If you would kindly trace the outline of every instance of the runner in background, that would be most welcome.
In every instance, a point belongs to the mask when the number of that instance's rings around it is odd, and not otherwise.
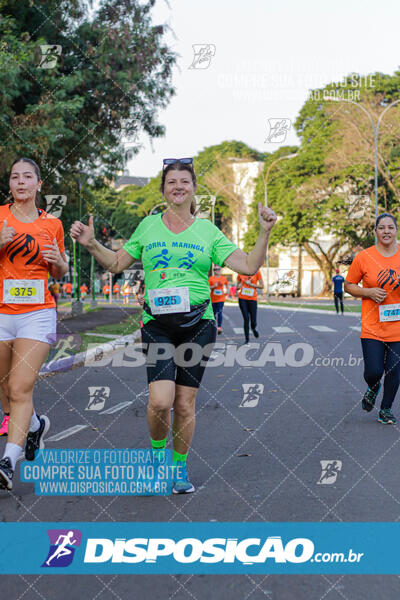
[[[342,316],[344,312],[343,297],[343,284],[345,280],[343,276],[339,274],[339,269],[336,269],[336,275],[332,279],[334,287],[333,294],[334,292],[334,302],[337,314],[339,315],[339,301],[340,305]]]
[[[105,284],[102,289],[104,296],[104,300],[108,301],[109,300],[110,288],[109,284]]]
[[[4,392],[2,387],[0,384],[0,400],[3,413],[3,419],[0,426],[0,436],[8,436],[8,431],[10,412],[10,408],[8,396]]]
[[[116,282],[113,286],[113,293],[115,297],[115,300],[117,300],[119,299],[120,289],[120,285],[117,283]]]
[[[227,278],[221,274],[221,267],[218,265],[214,265],[214,275],[209,278],[209,283],[211,295],[211,301],[215,318],[217,322],[217,333],[222,334],[223,307],[229,287]]]
[[[129,281],[125,281],[121,289],[121,293],[123,297],[123,303],[124,305],[128,305],[129,304],[130,286],[128,282]]]
[[[4,397],[9,399],[10,411],[8,437],[3,457],[0,461],[0,488],[12,489],[16,462],[21,456],[25,444],[25,459],[34,460],[38,450],[44,446],[44,437],[50,425],[48,417],[44,415],[38,417],[33,406],[33,390],[37,376],[55,338],[57,321],[55,303],[48,288],[48,275],[56,279],[62,278],[68,270],[64,248],[64,234],[61,221],[36,206],[37,194],[41,187],[40,171],[36,163],[28,158],[20,158],[12,164],[9,182],[13,202],[0,207],[0,383]]]
[[[233,284],[230,287],[230,288],[229,292],[232,300],[234,300],[236,296],[237,290],[237,286]]]
[[[71,300],[72,297],[72,293],[73,287],[71,282],[67,282],[65,285],[66,294],[68,295]]]
[[[161,188],[167,207],[163,214],[150,215],[143,219],[122,249],[116,252],[102,246],[94,237],[93,218],[90,217],[88,226],[76,221],[71,227],[71,236],[85,247],[105,269],[118,274],[138,260],[142,260],[145,277],[145,298],[143,316],[142,341],[147,354],[147,375],[149,387],[148,421],[152,448],[162,453],[166,446],[171,424],[171,407],[173,411],[172,437],[175,472],[173,493],[190,493],[195,489],[188,476],[186,460],[195,430],[195,400],[216,336],[215,321],[211,304],[208,275],[211,264],[226,265],[237,273],[253,274],[264,262],[270,231],[278,218],[271,209],[258,204],[259,233],[254,247],[248,255],[238,248],[210,220],[197,218],[194,214],[195,206],[196,179],[192,158],[178,159],[164,159]],[[158,350],[158,344],[172,344],[176,352],[154,356],[154,350]],[[184,355],[189,345],[192,356],[189,363]]]
[[[56,309],[57,309],[60,292],[60,285],[57,281],[53,280],[52,284],[49,287],[50,292],[54,299],[56,305]]]
[[[87,294],[88,290],[88,288],[86,284],[84,282],[80,287],[81,299],[84,300]]]
[[[259,336],[257,329],[257,300],[258,296],[257,291],[259,289],[263,289],[264,285],[260,271],[256,271],[258,272],[250,277],[245,275],[238,275],[237,279],[238,287],[239,308],[240,308],[243,318],[244,324],[245,344],[249,343],[249,319],[253,334],[257,339]]]
[[[144,304],[145,286],[144,280],[141,280],[140,283],[138,290],[136,294],[136,299],[139,305],[143,308]],[[142,329],[143,325],[143,320],[141,317],[140,322],[140,326]]]
[[[67,282],[64,282],[62,285],[62,298],[65,299],[67,298],[67,284],[68,286]]]
[[[368,388],[362,400],[362,409],[368,412],[372,411],[381,385],[381,379],[384,374],[384,387],[383,396],[377,420],[384,424],[396,424],[397,420],[393,414],[392,407],[400,382],[400,251],[397,241],[398,228],[396,218],[388,213],[382,213],[376,220],[375,228],[377,243],[356,255],[349,269],[344,286],[345,291],[362,300],[361,325],[361,342],[364,360],[364,377]],[[362,288],[358,285],[362,280]]]

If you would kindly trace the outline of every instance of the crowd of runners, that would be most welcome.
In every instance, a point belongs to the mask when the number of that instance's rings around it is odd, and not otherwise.
[[[253,249],[247,254],[225,236],[211,221],[195,217],[196,176],[192,158],[164,159],[160,186],[165,208],[164,213],[145,217],[121,249],[116,252],[105,247],[95,239],[93,217],[89,217],[87,224],[75,220],[70,229],[70,236],[85,248],[105,270],[111,273],[121,273],[139,260],[143,263],[144,279],[138,292],[143,304],[141,336],[147,353],[153,343],[172,343],[177,352],[171,357],[159,357],[146,365],[149,395],[147,416],[151,447],[162,455],[171,430],[174,464],[179,468],[173,484],[173,493],[190,493],[195,489],[188,472],[187,459],[195,428],[196,398],[213,343],[223,330],[223,309],[227,296],[236,297],[243,319],[244,344],[249,343],[250,331],[258,339],[257,316],[258,294],[265,286],[259,269],[265,260],[269,234],[277,219],[273,210],[258,203],[259,234]],[[18,459],[35,460],[51,423],[46,415],[36,415],[33,402],[33,388],[40,369],[56,336],[56,307],[60,291],[59,281],[68,270],[64,246],[64,233],[61,221],[39,208],[38,197],[42,184],[39,168],[31,159],[20,158],[11,165],[9,202],[0,208],[0,398],[4,414],[0,435],[7,435],[3,456],[0,460],[0,487],[12,489],[14,473]],[[400,381],[400,254],[397,242],[397,221],[391,214],[383,213],[376,221],[376,244],[362,251],[354,258],[345,280],[338,272],[333,278],[335,307],[343,313],[343,290],[362,300],[361,341],[365,367],[364,376],[368,388],[362,400],[362,408],[367,411],[373,410],[383,377],[383,396],[377,420],[385,424],[396,424],[392,406]],[[195,340],[203,349],[203,355],[183,368],[177,358],[181,346]],[[104,284],[103,293],[127,295],[126,286]],[[231,286],[222,271],[224,266],[238,274]],[[87,294],[88,288],[83,284],[81,295]]]

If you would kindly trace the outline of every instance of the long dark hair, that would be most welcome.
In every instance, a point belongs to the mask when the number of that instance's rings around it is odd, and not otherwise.
[[[41,176],[39,167],[35,161],[29,158],[23,157],[19,157],[12,163],[10,171],[10,176],[11,174],[12,167],[16,164],[20,162],[24,162],[29,164],[33,166],[36,175],[39,182],[41,180]],[[35,204],[37,208],[40,208],[42,204],[42,198],[40,192],[36,192],[35,200]],[[13,198],[11,201],[13,202]]]
[[[161,181],[161,185],[160,188],[163,195],[164,193],[165,181],[167,173],[172,170],[184,171],[188,171],[190,173],[194,187],[196,187],[197,183],[196,176],[193,166],[190,164],[184,164],[178,161],[178,162],[169,165],[164,169],[163,169]],[[192,215],[195,214],[196,208],[196,202],[194,197],[191,202],[190,208],[190,212]]]

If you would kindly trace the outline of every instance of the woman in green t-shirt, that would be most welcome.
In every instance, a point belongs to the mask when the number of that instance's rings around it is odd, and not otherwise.
[[[226,265],[237,273],[248,275],[255,274],[264,261],[269,234],[276,221],[276,216],[272,209],[258,205],[260,232],[253,250],[248,255],[230,241],[214,224],[205,219],[198,219],[194,216],[196,180],[192,159],[164,159],[161,188],[166,207],[164,214],[152,215],[144,218],[123,248],[115,252],[104,247],[94,238],[93,217],[89,218],[89,226],[77,221],[71,226],[71,236],[85,247],[106,270],[115,273],[120,273],[138,259],[142,260],[145,276],[145,296],[143,318],[142,338],[147,359],[147,372],[149,388],[148,420],[152,447],[161,451],[165,448],[171,420],[170,409],[174,408],[173,432],[173,461],[177,467],[173,493],[189,493],[195,490],[188,478],[186,460],[195,427],[195,400],[202,377],[216,337],[216,330],[208,282],[208,275],[211,264]]]

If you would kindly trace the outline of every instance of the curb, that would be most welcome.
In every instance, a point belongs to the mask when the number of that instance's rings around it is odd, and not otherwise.
[[[94,347],[92,347],[83,352],[78,353],[74,355],[67,356],[56,361],[49,362],[44,364],[41,369],[38,376],[38,380],[46,378],[61,372],[67,371],[81,366],[90,364],[101,359],[105,356],[109,355],[122,346],[126,346],[133,343],[140,335],[140,329],[138,329],[131,334],[130,334],[117,338],[113,341],[104,343]]]
[[[273,310],[279,310],[297,312],[303,312],[320,314],[337,316],[336,312],[332,310],[327,310],[307,308],[295,307],[274,306],[261,304],[259,302],[258,308]],[[361,313],[349,312],[345,312],[342,316],[349,317],[357,317],[361,320]]]

